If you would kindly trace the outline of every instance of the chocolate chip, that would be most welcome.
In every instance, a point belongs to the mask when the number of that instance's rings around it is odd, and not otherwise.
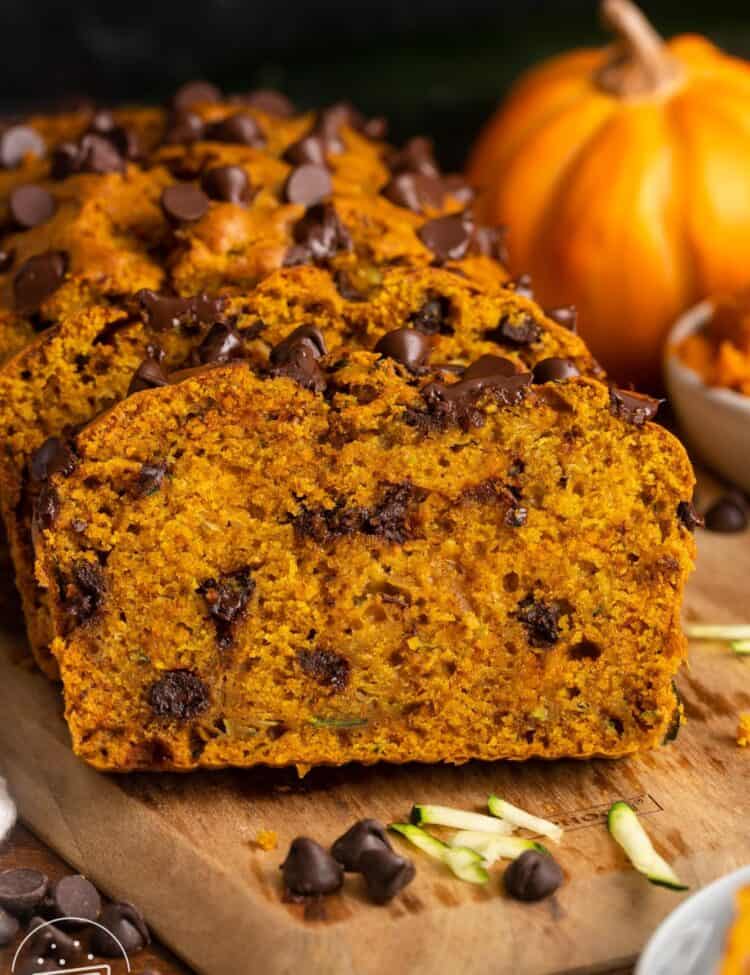
[[[248,93],[236,96],[236,100],[250,107],[258,109],[266,114],[281,118],[289,118],[295,114],[295,108],[289,98],[282,93],[271,89],[258,89]]]
[[[222,649],[228,649],[232,644],[235,625],[242,619],[245,614],[248,601],[255,588],[255,583],[252,579],[250,568],[244,567],[233,572],[223,575],[217,580],[213,578],[207,579],[199,585],[197,592],[204,597],[209,608],[209,613],[215,625],[217,642]]]
[[[413,534],[413,507],[423,502],[427,494],[407,480],[398,484],[382,484],[382,497],[371,507],[348,507],[341,502],[332,508],[309,509],[302,506],[299,514],[292,519],[295,530],[299,536],[311,538],[320,544],[326,544],[340,537],[357,533],[380,537],[390,542],[401,544]]]
[[[257,147],[265,145],[265,137],[259,125],[252,115],[245,112],[238,112],[206,127],[204,138],[213,141]]]
[[[577,331],[577,310],[575,306],[571,305],[567,306],[563,306],[550,309],[545,309],[545,315],[563,327],[574,333]]]
[[[378,354],[398,361],[411,371],[417,371],[424,367],[428,361],[431,349],[431,344],[428,338],[419,330],[408,328],[399,328],[384,335],[376,344],[374,350]]]
[[[472,187],[467,183],[462,175],[458,173],[447,174],[442,177],[442,184],[444,191],[456,200],[463,205],[467,205],[472,201],[476,194]],[[482,229],[488,230],[491,228],[483,228]]]
[[[54,179],[60,180],[77,173],[95,173],[100,174],[124,171],[125,162],[120,151],[109,138],[93,133],[87,133],[76,143],[64,143],[57,147],[53,153],[51,161],[51,174]]]
[[[176,328],[182,328],[189,331],[197,330],[201,325],[210,325],[221,318],[227,302],[223,297],[213,298],[204,293],[186,298],[158,294],[150,290],[142,289],[133,295],[144,315],[147,325],[157,331],[166,331]]]
[[[343,867],[346,872],[357,872],[359,868],[359,859],[364,852],[375,849],[380,850],[392,850],[385,828],[381,823],[373,819],[361,819],[352,826],[334,842],[331,848],[331,854]]]
[[[60,504],[58,492],[55,488],[48,484],[44,484],[34,504],[33,519],[33,523],[39,530],[47,530],[54,526],[59,513]]]
[[[693,532],[696,527],[700,527],[704,525],[704,520],[697,511],[691,501],[680,501],[677,506],[677,516],[680,521],[688,531]]]
[[[33,129],[25,125],[12,125],[0,132],[0,166],[4,169],[14,169],[20,166],[27,156],[32,155],[42,159],[46,153],[45,143],[41,136]]]
[[[359,868],[364,878],[369,899],[377,904],[385,904],[391,900],[414,880],[416,872],[413,862],[389,849],[382,848],[365,850],[359,860]]]
[[[293,233],[295,243],[303,248],[310,261],[322,262],[334,256],[341,250],[350,250],[352,245],[350,236],[341,222],[332,203],[319,203],[309,208],[305,214],[295,225]]]
[[[735,533],[744,531],[748,525],[748,514],[746,506],[738,501],[735,497],[725,496],[720,498],[709,507],[705,514],[705,525],[708,530],[719,533]]]
[[[317,326],[303,325],[296,328],[283,340],[272,349],[270,355],[270,360],[273,365],[278,365],[285,360],[288,350],[300,343],[308,345],[316,358],[327,355],[327,347],[323,333]]]
[[[291,172],[285,184],[284,191],[285,198],[290,203],[306,206],[312,206],[331,194],[333,188],[330,174],[328,170],[322,166],[311,163],[298,166]]]
[[[484,354],[464,370],[461,379],[466,380],[517,375],[517,371],[514,363],[506,358],[489,354]]]
[[[57,916],[68,918],[77,918],[86,921],[94,921],[98,919],[102,908],[101,899],[96,888],[88,879],[81,875],[69,875],[59,880],[51,889],[52,902]]]
[[[154,714],[160,717],[184,720],[194,718],[207,710],[210,703],[210,695],[208,687],[196,673],[190,670],[171,670],[164,673],[161,678],[152,684],[148,691],[147,700]]]
[[[526,628],[529,642],[533,647],[549,647],[555,644],[559,639],[559,632],[558,625],[561,612],[559,607],[555,604],[535,599],[534,595],[530,594],[519,603],[518,610],[516,614],[518,619]]]
[[[139,365],[132,378],[127,392],[128,396],[147,390],[163,387],[169,384],[169,379],[161,364],[162,354],[148,355]]]
[[[418,231],[418,235],[423,244],[431,251],[440,262],[460,260],[465,256],[471,243],[473,227],[467,216],[461,213],[436,218],[425,223]]]
[[[450,321],[452,313],[452,305],[450,299],[445,296],[429,293],[421,307],[411,315],[409,320],[414,328],[428,335],[436,334],[453,335],[455,330]]]
[[[199,187],[191,183],[177,183],[166,188],[161,195],[161,206],[167,217],[177,222],[193,222],[202,218],[209,209],[209,199]]]
[[[3,871],[0,875],[0,907],[15,916],[22,916],[35,910],[44,899],[48,888],[48,879],[46,875],[37,870],[26,868],[16,868]]]
[[[661,404],[662,400],[654,399],[646,395],[624,390],[610,386],[610,412],[616,417],[637,427],[643,426],[646,422],[654,419]]]
[[[340,691],[345,688],[349,680],[350,666],[349,661],[344,657],[332,651],[321,649],[311,651],[303,650],[298,652],[297,659],[303,672],[322,686],[330,688],[335,691]]]
[[[552,894],[560,887],[563,881],[562,869],[550,854],[532,850],[526,850],[506,868],[503,878],[503,882],[506,892],[515,899],[528,902],[541,900]]]
[[[61,597],[68,630],[86,622],[95,616],[101,604],[104,594],[104,580],[101,568],[98,563],[81,558],[73,562],[70,580],[61,582]]]
[[[17,227],[24,229],[30,229],[44,223],[54,215],[56,208],[56,200],[49,191],[40,186],[29,184],[14,188],[9,194],[8,203],[10,215]]]
[[[168,467],[165,461],[157,464],[150,464],[144,463],[139,472],[137,480],[137,495],[140,497],[146,497],[158,492],[168,471]]]
[[[244,352],[244,345],[241,335],[234,326],[222,323],[216,323],[211,328],[197,349],[197,359],[202,364],[218,364],[225,363],[242,356]]]
[[[192,80],[179,87],[172,97],[170,106],[177,111],[183,111],[199,104],[215,103],[222,100],[222,93],[215,85],[203,80]]]
[[[83,953],[80,941],[69,936],[61,927],[50,923],[39,917],[33,917],[29,923],[28,930],[31,936],[24,946],[26,955],[32,955],[35,961],[40,958],[45,959],[50,958],[56,963],[53,967],[54,971],[60,971],[59,962],[64,964],[80,960]],[[33,967],[29,971],[44,971],[49,969]]]
[[[579,376],[580,372],[573,361],[567,358],[549,357],[538,362],[533,369],[533,381],[538,384],[542,384],[550,382],[561,382]]]
[[[309,134],[286,148],[283,156],[284,160],[296,166],[310,163],[322,166],[326,164],[326,158],[328,149],[325,141],[320,135]]]
[[[31,481],[35,483],[43,483],[58,472],[68,477],[75,468],[77,461],[76,455],[70,445],[59,437],[49,437],[30,457],[29,470]]]
[[[203,190],[211,199],[220,201],[246,205],[252,196],[249,178],[243,168],[239,166],[222,166],[209,169],[204,172],[201,179],[201,186]]]
[[[0,249],[0,273],[7,272],[11,267],[14,261],[15,253],[12,249]]]
[[[343,870],[339,863],[319,844],[313,840],[305,837],[297,837],[292,843],[286,858],[281,867],[284,885],[292,893],[304,896],[330,894],[340,889],[343,883]]]
[[[18,933],[20,929],[19,921],[4,909],[0,907],[0,948],[10,944]]]
[[[482,394],[489,393],[495,402],[504,405],[513,405],[521,401],[531,380],[530,373],[508,373],[507,366],[501,365],[496,373],[491,366],[481,368],[481,375],[471,375],[471,367],[464,372],[464,378],[450,386],[440,382],[431,382],[420,391],[427,408],[426,414],[407,413],[406,421],[426,429],[443,429],[454,424],[465,431],[472,427],[481,427],[484,423],[484,414],[475,405]],[[501,364],[507,362],[500,359]]]
[[[531,275],[525,273],[520,275],[516,278],[510,279],[504,283],[503,288],[514,291],[518,295],[530,299],[534,298]]]
[[[320,135],[327,144],[330,151],[339,152],[343,150],[343,144],[340,138],[341,129],[345,126],[355,129],[361,128],[364,120],[359,112],[348,102],[338,102],[319,111],[314,129],[315,134]]]
[[[272,366],[270,372],[271,378],[288,378],[305,388],[317,393],[323,392],[327,385],[325,377],[317,361],[318,357],[312,350],[309,344],[301,341],[285,348],[282,358],[278,358],[278,363]]]
[[[187,110],[182,110],[171,113],[164,136],[164,142],[171,145],[188,144],[195,142],[203,138],[205,128],[205,124],[202,118],[194,112]]]
[[[37,311],[42,303],[54,293],[64,280],[67,268],[67,255],[60,251],[47,251],[27,259],[16,273],[13,284],[15,306],[18,311],[26,314]]]
[[[484,334],[487,340],[513,347],[518,347],[532,344],[540,339],[541,331],[539,326],[531,315],[525,312],[514,312],[502,316],[495,328],[489,330]]]
[[[433,176],[439,175],[439,168],[434,158],[432,142],[425,137],[414,137],[405,144],[402,149],[393,151],[387,160],[389,167],[394,174],[405,171],[411,171]]]
[[[137,953],[150,943],[150,935],[142,914],[134,905],[128,902],[119,902],[106,905],[102,912],[100,922],[107,931],[96,927],[91,938],[91,950],[101,956],[111,958],[121,957],[123,948],[128,955]]]
[[[444,201],[444,189],[443,184],[439,177],[417,172],[410,172],[406,171],[395,175],[384,188],[382,192],[385,197],[396,205],[407,208],[415,212],[420,213],[427,209],[441,209]]]

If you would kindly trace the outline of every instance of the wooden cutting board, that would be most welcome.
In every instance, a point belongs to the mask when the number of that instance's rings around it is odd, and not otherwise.
[[[734,744],[738,712],[750,709],[750,665],[719,645],[693,645],[689,667],[678,680],[689,721],[673,745],[629,760],[512,764],[473,763],[460,768],[410,766],[316,770],[300,782],[292,771],[253,770],[177,775],[102,776],[77,761],[70,752],[57,689],[29,667],[12,662],[23,655],[19,637],[0,639],[0,763],[27,823],[43,839],[111,895],[138,902],[158,935],[198,971],[216,975],[280,975],[303,972],[313,975],[540,975],[607,971],[634,958],[662,918],[679,903],[681,895],[653,887],[630,869],[603,826],[610,802],[621,797],[637,806],[656,845],[694,890],[750,859],[747,813],[750,796],[750,751]],[[303,906],[282,903],[278,867],[293,836],[308,834],[328,844],[357,818],[405,819],[414,800],[482,809],[491,790],[568,828],[558,855],[568,878],[556,897],[532,906],[510,901],[501,892],[497,867],[486,889],[466,885],[416,851],[417,880],[389,907],[372,907],[363,898],[359,877],[347,878],[343,894],[326,900],[326,918],[305,918]],[[699,534],[700,563],[689,589],[686,618],[717,622],[750,621],[750,538]],[[261,827],[278,831],[279,849],[264,853],[253,842]]]

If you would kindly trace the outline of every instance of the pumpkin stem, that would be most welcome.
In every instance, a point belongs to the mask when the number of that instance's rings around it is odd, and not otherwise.
[[[673,87],[682,77],[682,68],[668,52],[663,40],[637,6],[630,0],[601,0],[601,15],[605,26],[615,34],[617,38],[612,58],[599,70],[596,79],[598,85],[607,92],[623,98],[657,94]]]

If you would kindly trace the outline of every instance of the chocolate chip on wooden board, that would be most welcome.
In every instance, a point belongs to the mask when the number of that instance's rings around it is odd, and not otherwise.
[[[748,507],[738,495],[728,494],[717,499],[705,512],[705,527],[712,532],[723,533],[738,533],[744,531],[748,526]]]
[[[415,866],[411,860],[388,848],[382,847],[364,850],[359,859],[359,870],[363,875],[369,899],[378,904],[386,904],[412,882],[416,874]]]
[[[292,843],[286,858],[280,867],[285,887],[294,894],[304,896],[329,894],[339,890],[343,883],[344,872],[342,867],[333,856],[315,841],[306,837],[297,837]]]
[[[359,860],[363,853],[370,850],[392,850],[384,825],[375,819],[367,818],[356,822],[334,842],[331,848],[331,853],[347,872],[356,872],[360,871]]]
[[[16,868],[3,871],[0,875],[0,906],[14,916],[24,916],[35,910],[44,899],[47,893],[49,882],[47,876],[37,870],[26,868]]]
[[[150,943],[150,935],[142,914],[132,903],[123,901],[106,905],[102,910],[100,922],[106,931],[96,927],[91,939],[91,950],[102,956],[114,958],[122,956],[122,950],[131,955],[140,951]]]
[[[0,908],[0,947],[6,946],[12,942],[20,930],[20,922],[4,908]]]
[[[62,878],[50,888],[50,896],[54,910],[60,917],[81,919],[85,921],[94,921],[98,919],[102,908],[101,898],[96,888],[88,879],[81,875],[70,875]]]
[[[56,969],[71,962],[80,961],[83,953],[81,941],[77,938],[68,934],[61,925],[50,923],[41,917],[33,917],[29,923],[28,930],[31,935],[26,945],[27,952],[35,958],[50,958],[57,963]]]
[[[515,899],[528,902],[538,901],[554,893],[561,885],[564,879],[562,870],[557,862],[550,854],[532,850],[526,850],[506,868],[503,878],[503,884],[507,893]]]

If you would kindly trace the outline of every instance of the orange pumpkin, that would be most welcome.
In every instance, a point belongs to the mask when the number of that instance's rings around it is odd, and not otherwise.
[[[508,224],[511,267],[515,272],[530,271],[537,296],[546,305],[577,304],[580,327],[597,357],[615,377],[653,385],[658,382],[661,349],[666,331],[681,311],[709,293],[731,291],[750,283],[750,65],[726,55],[702,37],[685,35],[664,43],[630,0],[604,0],[603,19],[619,38],[613,47],[564,53],[523,76],[479,139],[469,163],[469,178],[480,190],[478,207],[484,221]]]

